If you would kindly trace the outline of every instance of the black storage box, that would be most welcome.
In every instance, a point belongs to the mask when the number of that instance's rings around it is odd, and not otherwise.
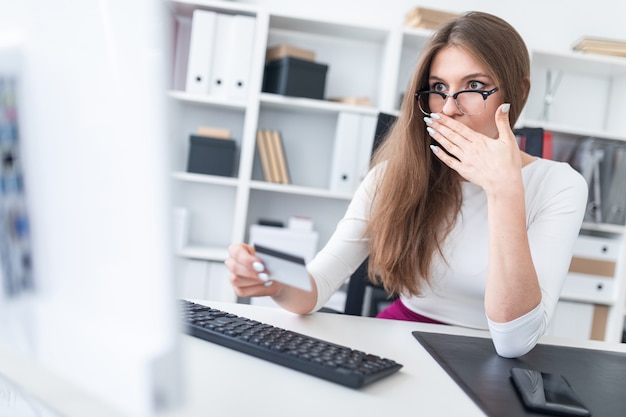
[[[188,157],[187,172],[194,173],[225,176],[233,176],[235,153],[235,141],[231,139],[219,139],[195,135],[190,135],[190,144]]]
[[[288,56],[269,62],[265,67],[263,85],[262,91],[265,92],[297,97],[304,97],[316,99],[324,99],[325,91],[326,75],[329,65],[321,64]]]

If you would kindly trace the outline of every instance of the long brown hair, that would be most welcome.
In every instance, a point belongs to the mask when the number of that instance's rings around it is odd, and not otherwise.
[[[513,27],[498,17],[480,12],[469,12],[445,24],[435,33],[423,52],[402,103],[401,114],[374,156],[372,166],[384,163],[384,174],[378,183],[372,206],[371,216],[365,232],[370,238],[369,277],[374,282],[381,283],[390,294],[420,295],[424,282],[430,283],[433,256],[442,255],[441,244],[453,227],[462,203],[461,182],[458,174],[434,157],[429,147],[431,143],[423,118],[414,98],[414,92],[427,89],[430,67],[435,55],[444,47],[454,45],[468,52],[483,66],[500,89],[502,101],[511,104],[509,115],[511,127],[513,127],[525,104],[530,86],[530,61],[524,41]]]

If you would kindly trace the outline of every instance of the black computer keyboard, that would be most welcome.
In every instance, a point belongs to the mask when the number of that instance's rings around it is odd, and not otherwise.
[[[394,361],[380,357],[298,333],[266,324],[185,300],[180,300],[185,332],[191,335],[296,370],[353,388],[359,388],[389,375],[399,370],[402,366]]]

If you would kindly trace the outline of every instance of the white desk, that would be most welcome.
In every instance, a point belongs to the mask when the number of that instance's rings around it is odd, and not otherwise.
[[[318,313],[308,316],[298,316],[276,308],[209,302],[203,302],[216,308],[392,359],[404,365],[399,372],[359,390],[354,390],[197,339],[187,337],[184,344],[186,374],[190,383],[187,391],[189,403],[186,409],[171,416],[204,415],[210,409],[212,416],[256,416],[375,417],[400,415],[439,416],[484,416],[482,412],[456,384],[411,334],[414,330],[487,337],[487,331],[475,331],[447,326],[396,321],[323,313]],[[576,346],[626,351],[625,345],[584,342]],[[564,341],[545,339],[544,343]]]
[[[185,341],[186,369],[192,380],[188,392],[192,414],[210,410],[212,416],[286,416],[345,417],[409,415],[436,416],[483,416],[482,412],[411,335],[412,330],[435,329],[429,325],[323,313],[306,316],[298,316],[275,308],[209,303],[214,307],[302,333],[392,359],[404,365],[399,372],[362,389],[355,390],[270,363],[201,340],[191,339]],[[435,326],[438,331],[445,326]]]
[[[379,417],[397,415],[444,416],[483,416],[481,411],[414,338],[411,332],[416,330],[477,336],[486,336],[486,332],[444,326],[347,316],[328,313],[318,313],[308,316],[298,316],[276,308],[213,302],[205,302],[213,307],[392,359],[404,365],[399,372],[359,390],[351,389],[277,365],[189,336],[183,336],[182,345],[186,402],[181,409],[165,414],[164,417],[213,416],[217,417],[268,416],[360,417],[367,416]],[[21,385],[68,417],[119,417],[112,411],[63,383],[55,383],[54,376],[41,372],[24,363],[7,364],[0,360],[0,372],[18,381]],[[595,342],[568,343],[568,345],[626,352],[626,345]],[[554,339],[543,339],[543,343],[560,342]]]

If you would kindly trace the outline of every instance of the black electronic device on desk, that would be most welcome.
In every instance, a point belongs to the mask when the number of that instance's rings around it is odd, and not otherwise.
[[[403,366],[392,360],[380,357],[281,328],[229,313],[185,300],[180,301],[185,332],[193,336],[278,364],[352,388],[359,388],[390,375],[399,370]]]
[[[497,355],[492,340],[488,338],[464,336],[414,331],[413,335],[419,342],[466,393],[488,416],[520,417],[553,415],[580,416],[624,417],[626,408],[626,396],[622,393],[626,384],[626,353],[577,347],[538,344],[528,353],[518,358],[505,358]],[[530,386],[524,379],[532,378]],[[540,401],[543,395],[546,401]]]

